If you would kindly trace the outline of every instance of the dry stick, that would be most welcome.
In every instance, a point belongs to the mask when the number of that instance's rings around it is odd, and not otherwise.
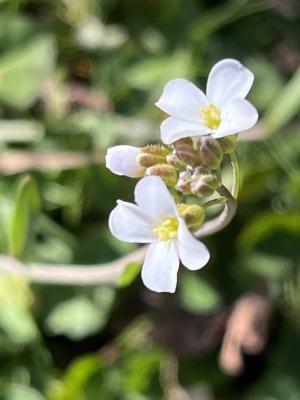
[[[147,249],[146,245],[135,250],[129,254],[116,260],[107,263],[92,265],[79,265],[75,266],[63,265],[39,264],[23,263],[10,256],[0,256],[0,270],[9,272],[15,275],[21,276],[33,282],[48,284],[77,285],[93,285],[101,283],[115,283],[118,278],[130,262],[142,262],[144,258]]]
[[[254,293],[248,293],[241,298],[236,302],[233,310],[228,320],[219,357],[219,363],[224,372],[229,375],[238,375],[242,370],[244,366],[242,353],[255,354],[259,354],[264,348],[267,338],[268,325],[271,314],[271,305],[270,301],[267,297]]]
[[[100,153],[76,152],[68,151],[70,152],[40,153],[24,151],[3,151],[0,156],[0,173],[4,175],[10,175],[25,172],[29,170],[33,171],[42,171],[44,172],[79,168],[89,165],[103,162],[104,156]]]
[[[106,263],[86,266],[82,265],[73,266],[69,265],[33,264],[28,263],[23,263],[10,256],[0,256],[0,270],[9,272],[13,274],[21,276],[33,282],[48,284],[77,285],[92,285],[108,283],[115,283],[118,278],[122,273],[130,262],[142,262],[145,256],[148,246],[143,246],[125,256],[113,261]],[[219,194],[228,198],[223,211],[220,215],[204,224],[200,230],[196,233],[197,237],[203,237],[217,232],[225,227],[232,219],[236,210],[236,202],[227,189],[223,186],[218,189]]]
[[[68,84],[69,98],[70,102],[74,103],[78,103],[84,106],[94,110],[102,112],[106,112],[113,111],[113,105],[103,91],[96,90],[92,90],[92,89],[86,86],[74,82]]]
[[[160,368],[160,380],[163,391],[165,400],[191,400],[191,398],[187,392],[180,384],[178,380],[178,362],[176,358],[171,355],[167,355],[161,363]]]

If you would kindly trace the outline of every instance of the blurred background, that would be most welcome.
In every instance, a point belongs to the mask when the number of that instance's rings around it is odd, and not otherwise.
[[[0,11],[0,267],[0,400],[7,400],[190,400],[300,400],[300,288],[299,250],[300,236],[300,119],[300,2],[296,0],[43,0],[0,0]],[[132,263],[115,282],[91,285],[67,285],[39,284],[5,272],[15,258],[24,262],[50,265],[99,264],[114,260],[132,251],[136,247],[114,240],[107,228],[107,218],[117,198],[132,201],[135,181],[111,174],[103,164],[106,148],[116,144],[141,145],[159,140],[159,125],[164,116],[154,105],[167,81],[177,77],[187,78],[204,88],[207,75],[214,62],[227,57],[237,58],[254,72],[256,79],[249,98],[260,111],[260,122],[253,130],[242,135],[238,150],[242,179],[238,213],[229,227],[204,241],[213,255],[209,266],[197,273],[180,269],[178,288],[175,295],[152,293],[141,284],[138,263]]]

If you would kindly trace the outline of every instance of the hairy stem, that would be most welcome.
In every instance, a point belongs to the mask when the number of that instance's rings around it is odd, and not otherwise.
[[[0,256],[0,270],[9,272],[15,275],[21,276],[33,282],[48,284],[75,285],[95,285],[100,284],[115,283],[130,262],[142,262],[148,246],[143,246],[135,250],[129,254],[114,261],[102,264],[90,265],[72,265],[30,264],[23,263],[10,256]]]
[[[223,197],[219,197],[206,202],[200,206],[204,209],[206,209],[213,206],[219,205],[223,205],[227,200],[227,198]]]
[[[233,197],[236,199],[238,198],[239,189],[240,185],[240,172],[238,162],[236,156],[236,155],[234,152],[230,154],[230,158],[231,164],[233,171],[233,181],[232,190],[231,192]]]
[[[223,211],[216,217],[204,223],[200,228],[194,235],[198,238],[204,237],[218,232],[225,228],[231,221],[236,214],[237,206],[237,199],[239,191],[240,181],[240,174],[238,162],[235,153],[231,153],[230,158],[231,164],[233,171],[233,180],[231,192],[223,185],[217,189],[218,193],[226,199]],[[220,199],[214,199],[204,205],[205,208],[212,205],[220,204]]]
[[[224,208],[221,214],[214,218],[204,223],[198,231],[194,234],[197,238],[201,238],[218,232],[224,228],[230,223],[236,212],[237,206],[237,202],[236,200],[225,186],[221,186],[217,191],[222,196],[226,197],[227,201],[224,205]]]

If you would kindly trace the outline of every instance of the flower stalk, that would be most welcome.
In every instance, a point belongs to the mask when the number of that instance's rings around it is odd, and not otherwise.
[[[233,177],[232,192],[232,196],[237,200],[239,192],[240,182],[240,171],[238,161],[235,153],[233,151],[230,155],[230,159],[233,172]]]

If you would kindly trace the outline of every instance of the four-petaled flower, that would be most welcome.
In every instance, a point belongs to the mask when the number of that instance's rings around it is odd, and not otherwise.
[[[177,285],[177,275],[180,259],[184,266],[191,270],[197,270],[206,265],[210,257],[209,253],[205,245],[194,237],[188,229],[184,220],[179,214],[176,204],[161,178],[152,176],[142,178],[137,184],[135,190],[135,204],[130,203],[119,200],[117,206],[111,213],[109,219],[109,227],[113,235],[120,240],[132,243],[151,243],[146,255],[142,269],[142,278],[145,285],[150,289],[157,292],[169,292],[174,293]]]
[[[225,59],[214,65],[209,75],[207,83],[206,95],[192,83],[184,79],[176,79],[169,82],[165,87],[162,95],[155,105],[171,116],[161,123],[161,136],[164,143],[169,144],[179,139],[187,137],[200,136],[210,134],[215,138],[219,138],[238,133],[251,128],[257,122],[258,114],[254,106],[245,99],[253,83],[254,77],[251,71],[249,70],[236,60],[230,59]]]

